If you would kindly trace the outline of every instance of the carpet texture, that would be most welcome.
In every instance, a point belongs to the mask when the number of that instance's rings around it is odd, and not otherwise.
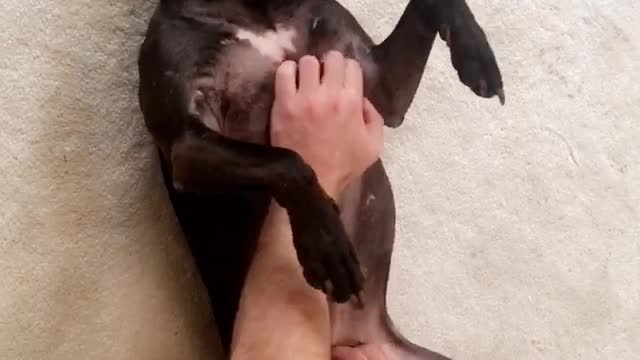
[[[603,359],[638,360],[640,344],[640,29],[637,25],[640,5],[634,0],[521,0],[472,0],[470,4],[487,33],[501,65],[506,85],[507,106],[476,98],[458,82],[442,42],[436,45],[420,90],[403,127],[386,132],[387,145],[384,156],[394,185],[398,210],[398,231],[389,290],[390,310],[400,329],[413,340],[457,359]],[[147,0],[64,0],[0,0],[0,236],[0,359],[215,359],[217,346],[213,323],[203,291],[163,189],[152,143],[144,130],[136,99],[136,53],[154,2]],[[382,40],[396,22],[407,1],[347,0],[343,1],[376,40]]]

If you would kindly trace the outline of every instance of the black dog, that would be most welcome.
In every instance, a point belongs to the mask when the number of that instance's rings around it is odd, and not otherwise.
[[[269,117],[273,96],[274,69],[285,59],[296,60],[306,54],[321,56],[329,50],[337,50],[361,63],[365,74],[365,93],[384,117],[386,126],[399,127],[413,99],[437,33],[449,44],[453,64],[462,82],[482,97],[498,96],[503,104],[502,80],[495,58],[484,34],[464,0],[411,0],[394,31],[383,43],[376,46],[348,11],[332,0],[161,0],[150,24],[139,58],[140,84],[139,98],[146,124],[159,149],[166,186],[210,296],[223,343],[228,351],[239,296],[269,202],[273,198],[288,211],[294,237],[294,244],[307,281],[336,301],[331,305],[333,345],[386,344],[399,359],[443,359],[440,355],[412,344],[395,331],[387,314],[385,298],[394,234],[395,211],[391,188],[381,162],[375,164],[335,202],[322,191],[311,168],[295,152],[269,146]],[[364,304],[343,303],[357,295]]]

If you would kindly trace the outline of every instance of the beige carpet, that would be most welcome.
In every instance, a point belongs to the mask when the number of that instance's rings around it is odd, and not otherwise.
[[[414,340],[459,359],[537,359],[632,360],[640,357],[640,28],[637,24],[640,7],[635,0],[487,1],[472,0],[471,5],[487,31],[502,66],[507,92],[507,107],[476,98],[458,83],[441,43],[435,48],[425,81],[403,128],[388,132],[385,156],[397,195],[399,222],[389,299],[393,316],[402,330]],[[136,51],[153,3],[146,0],[0,0],[0,358],[13,360],[64,359],[214,359],[216,339],[202,291],[162,189],[152,147],[144,131],[136,102]],[[354,0],[343,2],[379,41],[391,30],[406,1]]]

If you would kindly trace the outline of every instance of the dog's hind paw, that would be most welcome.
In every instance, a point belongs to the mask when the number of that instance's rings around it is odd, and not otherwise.
[[[335,232],[325,232],[326,228],[318,232],[318,236],[310,236],[308,241],[316,244],[313,249],[309,249],[309,253],[301,258],[304,277],[311,286],[324,292],[330,300],[339,303],[343,303],[351,300],[361,305],[361,292],[363,287],[364,279],[359,263],[351,244],[346,237],[343,237]]]
[[[311,286],[324,292],[331,301],[342,303],[352,300],[361,305],[361,293],[364,282],[364,276],[352,245],[348,238],[338,213],[333,207],[324,203],[308,204],[308,208],[301,213],[295,212],[290,216],[295,248],[300,262],[303,268],[304,277]]]
[[[450,49],[452,63],[457,72],[461,82],[468,86],[476,95],[486,98],[498,97],[502,106],[506,102],[501,73],[494,55],[483,30],[475,20],[471,12],[454,12],[459,18],[447,20],[439,32],[441,38],[446,42]]]

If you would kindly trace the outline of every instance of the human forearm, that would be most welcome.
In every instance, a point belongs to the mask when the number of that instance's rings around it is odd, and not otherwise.
[[[285,61],[277,70],[275,82],[275,97],[271,115],[271,145],[296,151],[314,170],[322,187],[329,196],[337,200],[344,187],[377,160],[382,146],[382,118],[363,95],[363,75],[360,65],[336,52],[330,52],[324,57],[322,77],[318,59],[308,56],[302,57],[299,62]],[[326,360],[330,358],[330,326],[328,305],[324,294],[309,286],[303,275],[294,247],[288,216],[282,208],[274,204],[271,208],[260,237],[256,254],[246,279],[234,330],[232,360],[285,359]]]
[[[310,287],[305,280],[294,249],[288,217],[285,210],[274,203],[271,207],[263,228],[254,259],[246,279],[234,332],[234,341],[232,345],[232,360],[276,359],[280,360],[293,359],[326,360],[330,356],[328,307],[324,294]]]

